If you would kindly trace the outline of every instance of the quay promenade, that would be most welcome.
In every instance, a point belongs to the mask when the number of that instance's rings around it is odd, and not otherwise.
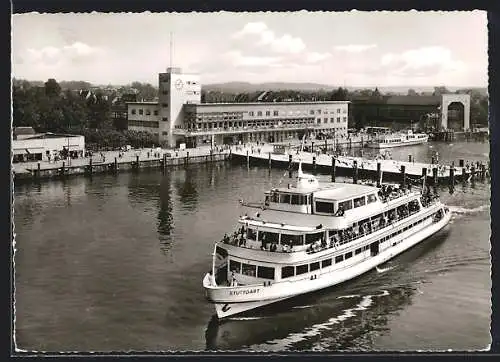
[[[227,160],[231,151],[229,147],[220,147],[212,149],[208,146],[198,147],[198,148],[179,150],[163,149],[160,151],[155,148],[141,149],[135,149],[127,151],[112,151],[96,152],[90,157],[79,158],[68,160],[62,160],[49,162],[43,161],[16,163],[12,165],[15,179],[50,178],[55,176],[72,175],[88,173],[97,173],[130,169],[134,168],[157,167],[162,167],[165,160],[165,166],[171,166],[182,165],[188,163],[195,163],[214,162]]]
[[[461,159],[457,164],[453,163],[448,165],[417,162],[408,162],[389,159],[369,159],[361,157],[341,156],[335,156],[331,153],[323,153],[299,152],[293,149],[288,149],[283,154],[273,153],[273,145],[266,144],[258,147],[251,146],[239,147],[232,152],[232,159],[244,163],[259,163],[277,166],[290,167],[290,161],[295,163],[301,158],[304,169],[316,171],[329,170],[333,179],[335,174],[359,177],[374,178],[381,174],[384,179],[391,179],[405,177],[420,181],[423,176],[437,182],[454,180],[456,178],[467,180],[472,176],[478,175],[482,177],[488,172],[485,164],[481,163],[466,166]]]

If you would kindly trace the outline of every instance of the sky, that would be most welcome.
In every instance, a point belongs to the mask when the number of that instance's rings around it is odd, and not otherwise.
[[[82,80],[97,84],[129,84],[134,81],[147,82],[157,86],[159,72],[165,71],[170,65],[182,68],[184,72],[200,73],[202,84],[238,81],[255,83],[272,82],[304,82],[343,86],[416,86],[487,87],[487,15],[484,11],[462,12],[309,12],[303,11],[284,13],[156,13],[14,14],[12,18],[12,74],[15,78],[31,80]]]

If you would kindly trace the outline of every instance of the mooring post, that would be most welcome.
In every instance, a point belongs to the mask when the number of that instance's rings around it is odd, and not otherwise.
[[[246,153],[247,167],[249,167],[249,152],[247,149]]]
[[[288,166],[289,174],[289,178],[292,178],[292,156],[293,155],[289,154],[289,161]]]
[[[117,173],[118,169],[117,161],[117,157],[115,157],[114,160],[114,172]]]
[[[332,157],[331,170],[331,182],[335,182],[336,178],[336,161],[335,157]]]
[[[39,179],[41,172],[41,166],[39,161],[37,164],[37,170],[36,175]]]
[[[377,187],[381,187],[382,176],[381,163],[379,162],[377,162]]]
[[[271,159],[271,152],[269,152],[268,157],[268,166],[270,170],[272,165],[271,162],[272,162]]]
[[[313,156],[312,163],[313,168],[313,172],[316,173],[316,156]]]
[[[411,164],[412,160],[412,155],[408,155],[408,162],[410,162]]]
[[[353,139],[349,138],[349,149],[352,149],[352,140]]]
[[[139,170],[139,155],[136,155],[136,169]]]
[[[406,187],[406,169],[405,165],[401,165],[401,187],[404,188]]]
[[[356,184],[357,184],[358,176],[358,169],[357,160],[354,160],[353,163],[353,183]]]
[[[314,142],[311,142],[311,153],[314,153]]]
[[[93,171],[93,165],[92,167],[93,162],[92,158],[90,158],[89,163],[89,167],[90,175],[92,175]]]
[[[452,189],[454,186],[454,165],[453,162],[449,169],[449,185]]]
[[[459,161],[459,167],[463,168],[464,166],[464,161],[465,160],[461,159]]]
[[[164,152],[163,157],[163,166],[162,164],[164,170],[166,167],[166,155]]]
[[[189,151],[187,151],[186,156],[185,163],[188,164],[189,162]]]
[[[65,172],[65,161],[62,162],[61,175],[64,176]]]
[[[438,169],[439,168],[435,167],[432,169],[433,175],[433,184],[435,188],[438,184]]]
[[[363,149],[364,145],[364,140],[362,135],[361,140],[361,146]]]

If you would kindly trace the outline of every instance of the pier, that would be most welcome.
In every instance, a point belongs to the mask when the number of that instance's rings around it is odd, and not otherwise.
[[[352,177],[354,183],[362,179],[375,180],[379,183],[381,178],[387,180],[408,181],[419,181],[425,178],[427,183],[435,184],[442,183],[449,183],[454,186],[455,181],[467,181],[474,178],[484,179],[489,173],[489,165],[479,162],[473,163],[467,168],[463,159],[456,164],[453,162],[449,165],[437,164],[434,159],[431,163],[414,162],[410,155],[408,162],[389,159],[369,159],[361,157],[341,156],[334,156],[330,154],[294,151],[280,154],[273,152],[273,147],[267,144],[259,149],[238,148],[232,152],[232,161],[249,165],[260,164],[270,167],[289,168],[289,178],[292,174],[291,170],[297,168],[297,162],[300,156],[303,169],[317,173],[330,174],[333,182],[336,176],[343,176]]]
[[[121,157],[118,151],[103,152],[103,157],[96,153],[93,157],[59,161],[50,163],[41,161],[28,163],[27,164],[19,163],[13,165],[14,175],[14,181],[26,180],[60,178],[77,175],[91,175],[101,173],[116,173],[126,171],[137,171],[147,168],[156,168],[165,169],[170,167],[185,166],[193,164],[219,162],[229,160],[231,152],[231,149],[220,150],[205,148],[196,148],[198,149],[174,150],[165,150],[158,152],[151,150],[130,151],[122,153]]]

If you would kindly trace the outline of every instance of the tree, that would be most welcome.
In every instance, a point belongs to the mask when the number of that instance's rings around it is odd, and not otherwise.
[[[339,87],[337,90],[332,92],[330,96],[330,100],[335,101],[340,101],[347,100],[348,98],[348,90],[345,88]]]
[[[446,87],[442,86],[435,86],[434,89],[433,96],[440,96],[444,94],[450,93],[450,92]]]
[[[419,94],[413,89],[408,89],[408,91],[407,95],[410,96],[416,96]]]
[[[45,83],[45,94],[50,97],[53,96],[51,97],[59,96],[61,91],[61,88],[59,84],[58,84],[56,80],[51,78],[46,82]]]

